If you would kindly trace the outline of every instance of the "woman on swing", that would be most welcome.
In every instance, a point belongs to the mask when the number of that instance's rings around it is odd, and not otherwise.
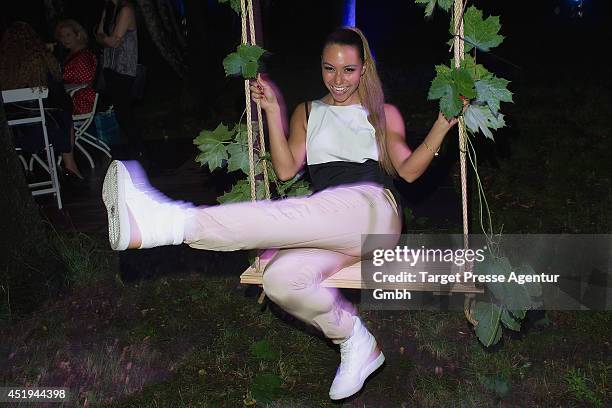
[[[274,170],[281,180],[291,179],[306,162],[315,192],[312,196],[275,201],[248,202],[196,208],[177,202],[170,202],[149,185],[143,172],[135,162],[112,162],[105,179],[103,193],[109,221],[109,238],[113,249],[142,248],[185,243],[195,248],[224,251],[260,248],[279,248],[278,254],[267,266],[262,279],[266,295],[286,311],[321,330],[324,335],[341,348],[341,362],[330,389],[330,398],[335,400],[349,397],[359,391],[367,377],[383,364],[384,358],[374,338],[341,298],[337,290],[320,286],[321,282],[343,268],[361,259],[361,234],[384,234],[399,236],[401,229],[401,210],[398,206],[399,198],[393,187],[392,176],[398,175],[410,183],[418,178],[427,168],[449,130],[458,122],[455,118],[448,120],[440,113],[423,143],[412,152],[405,143],[404,121],[395,106],[385,104],[381,85],[367,40],[357,28],[342,28],[331,33],[325,41],[321,60],[322,78],[328,92],[322,99],[300,104],[291,116],[289,134],[283,129],[285,121],[274,88],[260,77],[250,85],[252,97],[265,112],[269,130],[270,150]]]

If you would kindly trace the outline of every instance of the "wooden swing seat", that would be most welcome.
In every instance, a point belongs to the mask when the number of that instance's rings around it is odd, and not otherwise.
[[[417,282],[415,283],[397,283],[377,284],[375,287],[383,289],[405,289],[411,291],[433,292],[437,294],[464,293],[483,293],[484,289],[476,287],[474,284],[461,284],[446,285],[447,290],[442,290],[439,284]],[[342,269],[322,282],[321,286],[327,287],[353,289],[367,289],[367,284],[362,280],[361,269],[361,262],[358,262]],[[258,271],[255,265],[250,266],[240,275],[240,284],[249,284],[262,285],[263,273],[267,264],[271,261],[278,251],[276,250],[266,250],[260,256],[260,270]]]

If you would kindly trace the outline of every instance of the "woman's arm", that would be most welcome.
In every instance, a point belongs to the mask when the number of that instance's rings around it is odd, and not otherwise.
[[[98,29],[97,39],[100,44],[108,47],[117,48],[120,44],[127,30],[135,26],[135,20],[134,11],[131,6],[123,6],[118,14],[116,23],[112,34],[108,36],[101,29],[103,26],[104,12]]]
[[[103,40],[105,36],[104,29],[104,23],[106,12],[106,10],[103,10],[97,29],[95,34],[96,40],[99,44],[104,45],[104,44]]]
[[[252,99],[259,102],[266,115],[270,144],[270,151],[273,167],[278,178],[283,181],[293,178],[302,167],[306,158],[306,117],[303,103],[297,107],[291,117],[289,128],[289,136],[287,140],[284,112],[278,101],[277,92],[272,84],[265,81],[258,76],[257,81],[251,84],[251,93]]]
[[[449,121],[440,113],[437,119],[423,142],[412,152],[405,142],[405,132],[403,119],[400,113],[395,106],[386,104],[385,107],[387,148],[391,161],[399,176],[408,182],[413,182],[425,172],[439,148],[449,130],[457,123],[457,119],[453,118]]]

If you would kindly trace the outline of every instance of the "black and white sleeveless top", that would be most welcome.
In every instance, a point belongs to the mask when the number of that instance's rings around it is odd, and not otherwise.
[[[374,183],[390,189],[399,206],[400,202],[400,196],[393,184],[393,180],[380,166],[378,162],[378,151],[375,135],[375,129],[367,119],[368,111],[360,104],[344,106],[329,105],[319,100],[314,100],[312,104],[308,120],[306,143],[307,164],[314,191],[317,192],[332,187],[349,184]]]

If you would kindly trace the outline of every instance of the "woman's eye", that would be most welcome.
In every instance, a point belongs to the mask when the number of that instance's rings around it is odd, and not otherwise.
[[[351,73],[355,71],[355,69],[353,68],[348,68],[346,69],[345,70],[345,71]]]
[[[327,71],[333,71],[333,68],[331,67],[325,67],[323,68]]]

